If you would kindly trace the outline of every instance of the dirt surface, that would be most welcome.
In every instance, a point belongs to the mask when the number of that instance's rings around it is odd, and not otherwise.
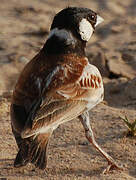
[[[58,1],[52,0],[21,0],[23,1],[13,0],[8,1],[2,0],[0,2],[0,80],[0,180],[34,179],[63,180],[95,180],[99,179],[104,180],[132,180],[136,179],[136,137],[126,137],[127,129],[120,117],[127,115],[130,120],[136,119],[136,30],[136,0],[130,0],[121,1],[115,0],[100,0],[70,1],[62,0]],[[97,141],[103,149],[111,155],[118,163],[123,165],[125,171],[113,171],[105,175],[101,173],[108,164],[105,160],[87,141],[84,135],[84,131],[82,125],[77,119],[62,125],[54,132],[50,140],[48,152],[48,162],[47,169],[43,171],[36,169],[30,164],[24,167],[17,169],[12,166],[17,152],[17,146],[11,131],[10,122],[9,110],[12,91],[19,75],[24,66],[40,49],[43,45],[48,35],[49,30],[54,14],[69,5],[72,6],[79,6],[91,8],[97,12],[105,19],[104,23],[97,28],[92,38],[88,43],[87,54],[90,62],[96,65],[100,70],[103,76],[105,91],[105,101],[90,111],[90,118]]]

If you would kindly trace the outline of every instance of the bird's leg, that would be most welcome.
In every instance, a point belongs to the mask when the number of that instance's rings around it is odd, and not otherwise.
[[[95,140],[93,132],[90,125],[89,117],[89,113],[87,112],[83,113],[83,114],[79,116],[79,118],[85,130],[85,133],[86,137],[90,143],[92,143],[95,148],[105,157],[108,162],[108,164],[107,168],[102,172],[105,173],[115,168],[116,169],[120,169],[121,171],[122,167],[119,167],[112,157],[110,156],[103,150],[101,148],[97,143]]]

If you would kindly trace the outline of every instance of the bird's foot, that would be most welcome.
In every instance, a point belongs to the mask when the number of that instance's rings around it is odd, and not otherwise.
[[[103,172],[103,174],[105,174],[109,172],[110,171],[115,169],[116,170],[123,170],[123,167],[119,165],[115,162],[108,162],[108,166],[107,167]]]

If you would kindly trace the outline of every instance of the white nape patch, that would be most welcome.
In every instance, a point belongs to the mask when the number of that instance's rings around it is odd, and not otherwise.
[[[55,34],[58,32],[58,28],[55,28],[51,30],[49,34],[48,39],[49,39]]]
[[[79,24],[79,32],[81,36],[81,39],[85,41],[88,41],[91,37],[93,33],[94,30],[91,24],[87,19],[83,18]]]
[[[103,22],[104,20],[101,16],[97,15],[97,19],[96,22],[95,27],[99,24]]]

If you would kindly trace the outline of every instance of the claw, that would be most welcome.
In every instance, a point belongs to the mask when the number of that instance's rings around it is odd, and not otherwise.
[[[103,172],[103,174],[105,174],[112,170],[116,169],[119,170],[123,170],[123,167],[118,165],[116,162],[112,163],[114,162],[110,163],[112,162],[108,162],[108,166],[107,167]]]
[[[81,123],[82,123],[85,130],[85,133],[86,137],[90,143],[92,143],[95,148],[105,157],[108,162],[108,166],[107,167],[103,172],[103,174],[104,174],[114,169],[123,170],[123,167],[119,166],[110,155],[109,155],[99,146],[95,140],[92,129],[91,128],[89,118],[89,113],[87,112],[85,113],[80,116],[79,117],[80,121],[81,119]]]

